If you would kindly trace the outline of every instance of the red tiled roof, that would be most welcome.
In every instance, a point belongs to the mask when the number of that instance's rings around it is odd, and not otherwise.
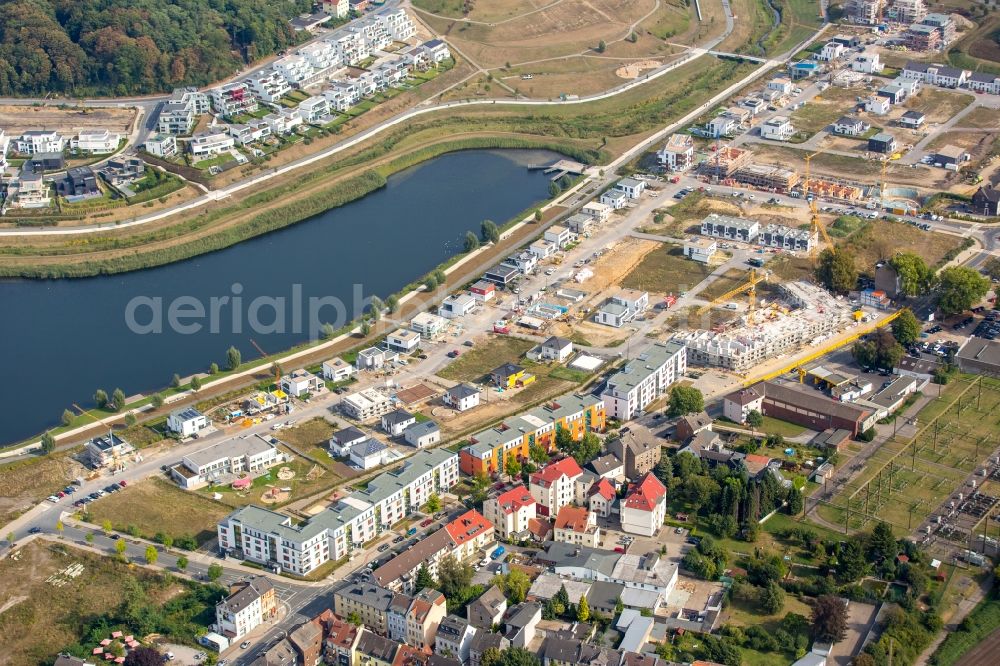
[[[501,511],[508,514],[518,511],[523,507],[532,505],[536,502],[529,490],[522,485],[511,489],[497,496],[496,500]]]
[[[666,487],[651,473],[647,473],[640,481],[631,485],[626,496],[624,501],[627,508],[638,509],[648,511],[653,511],[659,501],[666,493]]]
[[[555,527],[559,529],[570,529],[576,532],[585,533],[589,526],[588,521],[589,511],[585,508],[568,505],[560,509],[556,518]]]
[[[539,518],[534,518],[528,520],[528,530],[536,539],[544,541],[552,529],[551,524],[548,520]]]
[[[601,477],[591,488],[589,492],[589,496],[599,494],[607,500],[610,501],[614,499],[616,492],[614,486],[609,479]]]
[[[531,475],[530,479],[533,484],[549,487],[564,475],[572,478],[582,474],[582,469],[572,457],[566,457],[556,462],[549,464],[541,470]]]
[[[445,527],[452,539],[457,545],[461,545],[477,537],[487,530],[493,528],[492,524],[481,514],[474,509],[467,512],[455,520],[447,524]]]

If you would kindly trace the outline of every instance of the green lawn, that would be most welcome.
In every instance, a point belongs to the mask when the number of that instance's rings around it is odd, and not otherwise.
[[[213,166],[220,166],[234,160],[228,152],[210,158],[193,163],[192,166],[197,169],[206,170]]]
[[[621,286],[625,288],[661,293],[682,291],[690,289],[706,278],[711,272],[711,268],[701,263],[683,257],[683,248],[679,245],[665,243],[646,255],[639,264],[622,279]]]
[[[443,378],[458,381],[479,381],[492,370],[507,362],[520,364],[525,353],[536,345],[533,342],[515,337],[498,335],[490,337],[486,342],[481,343],[471,350],[462,349],[461,355],[438,373]]]
[[[779,434],[785,437],[793,437],[805,433],[807,429],[801,426],[785,421],[764,415],[764,420],[761,431],[767,434]]]

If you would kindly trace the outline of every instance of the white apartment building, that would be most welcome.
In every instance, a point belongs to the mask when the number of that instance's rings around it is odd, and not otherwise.
[[[360,421],[366,421],[383,416],[393,410],[393,401],[385,394],[373,388],[369,388],[358,392],[347,395],[341,402],[341,409],[350,417]]]
[[[177,155],[178,151],[176,138],[170,134],[158,134],[148,137],[144,146],[145,151],[152,155],[163,158],[168,159]]]
[[[217,604],[215,631],[228,638],[231,643],[238,641],[266,621],[273,618],[277,611],[276,593],[269,579],[261,575],[253,577]]]
[[[529,521],[536,517],[536,501],[529,489],[521,485],[495,496],[485,499],[483,506],[483,515],[494,527],[498,536],[504,539],[510,538],[514,535],[526,533],[529,527]]]
[[[211,104],[216,112],[228,117],[255,111],[258,107],[258,102],[246,81],[238,81],[220,86],[210,91]]]
[[[567,457],[548,465],[532,474],[529,479],[529,491],[537,503],[536,512],[543,516],[555,517],[561,508],[573,502],[575,498],[575,487],[577,479],[582,476],[583,471],[573,458]]]
[[[353,493],[303,524],[293,525],[290,517],[260,507],[248,506],[233,512],[218,524],[220,550],[269,566],[276,566],[299,575],[304,575],[331,559],[339,559],[374,538],[425,503],[433,493],[443,494],[459,480],[458,455],[442,449],[419,452],[407,460],[401,468],[380,475],[369,482],[367,488]]]
[[[257,98],[266,102],[275,103],[279,100],[291,90],[291,85],[282,74],[276,69],[266,69],[257,73],[246,81],[250,89]]]
[[[602,395],[607,415],[625,422],[632,419],[650,403],[661,395],[686,372],[686,347],[683,343],[671,340],[666,342],[658,342],[630,362],[620,371],[611,376]]]
[[[595,201],[591,201],[583,206],[580,213],[586,215],[598,222],[606,222],[610,215],[612,210],[608,205]]]
[[[619,328],[632,321],[648,308],[648,293],[636,290],[626,289],[612,295],[608,302],[601,306],[595,316],[595,322],[605,325]]]
[[[361,87],[354,78],[342,80],[332,81],[329,89],[325,90],[320,94],[328,101],[330,108],[340,112],[345,112],[352,107],[358,104],[363,98]]]
[[[110,132],[109,130],[97,130],[99,131],[81,132],[71,140],[70,145],[71,149],[92,153],[110,153],[116,150],[122,138],[120,134]]]
[[[175,90],[162,108],[157,120],[159,133],[170,134],[189,134],[194,127],[198,116],[210,112],[211,105],[209,96],[205,93],[192,89],[181,88]]]
[[[345,66],[338,56],[336,50],[330,42],[324,40],[320,40],[303,46],[296,51],[297,55],[303,58],[309,64],[316,74],[323,75],[327,75],[333,70]]]
[[[650,471],[639,481],[631,485],[625,497],[620,504],[622,530],[629,533],[638,534],[646,536],[654,536],[663,525],[666,513],[666,488]]]
[[[231,124],[225,126],[229,134],[235,143],[242,146],[259,141],[271,135],[271,129],[268,123],[262,120],[254,120],[246,124]]]
[[[298,369],[281,377],[280,385],[283,391],[291,396],[298,397],[308,393],[317,393],[324,385],[321,378],[305,369]]]
[[[273,66],[275,71],[286,81],[289,86],[298,88],[302,86],[314,76],[315,70],[310,63],[308,59],[300,55],[293,54],[284,57],[276,61]]]
[[[657,155],[660,165],[671,171],[685,171],[693,165],[694,148],[693,139],[690,135],[674,133],[670,136],[663,149],[659,151]]]
[[[330,101],[321,95],[316,95],[302,101],[297,107],[303,122],[312,124],[320,122],[330,115]]]
[[[816,56],[818,60],[825,61],[832,61],[844,55],[846,49],[844,45],[838,42],[831,41],[824,45],[820,53]]]
[[[337,35],[329,41],[339,60],[346,65],[355,65],[365,59],[371,54],[371,50],[368,45],[362,32],[347,30],[337,34]]]
[[[233,136],[221,129],[209,129],[198,133],[191,138],[188,142],[188,147],[193,157],[203,159],[217,155],[223,152],[229,151],[235,147],[235,140]]]
[[[192,452],[182,458],[181,463],[170,468],[171,475],[184,489],[195,489],[214,482],[223,483],[230,482],[240,474],[245,473],[255,477],[265,472],[270,468],[285,460],[285,456],[274,446],[260,437],[248,437],[244,439],[228,440],[199,451]]]
[[[57,131],[39,130],[28,130],[13,142],[15,152],[24,155],[33,155],[38,153],[57,152],[62,152],[67,144],[65,140]]]
[[[417,315],[410,321],[410,328],[421,335],[425,339],[435,338],[445,330],[449,324],[448,320],[440,316],[425,312]]]

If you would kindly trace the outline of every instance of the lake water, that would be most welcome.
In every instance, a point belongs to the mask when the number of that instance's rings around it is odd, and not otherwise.
[[[118,275],[74,280],[0,281],[5,381],[0,382],[0,404],[6,405],[0,421],[0,443],[13,443],[56,425],[63,410],[75,403],[90,407],[94,390],[122,388],[128,396],[168,386],[174,372],[183,376],[206,369],[213,361],[224,367],[226,349],[235,344],[246,361],[257,357],[251,338],[270,354],[310,339],[311,320],[341,324],[375,295],[385,297],[462,250],[466,231],[478,232],[484,218],[500,223],[548,197],[548,176],[525,166],[556,160],[554,152],[515,150],[478,150],[447,154],[390,177],[386,187],[359,200],[282,229],[220,251],[162,267]]]

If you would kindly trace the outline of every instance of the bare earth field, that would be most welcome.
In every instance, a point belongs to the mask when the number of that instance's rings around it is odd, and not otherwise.
[[[62,489],[78,476],[86,472],[84,466],[67,456],[55,455],[42,458],[32,458],[0,467],[0,516],[0,524],[5,524],[18,515],[29,509],[45,497]]]
[[[110,131],[124,134],[128,132],[136,115],[134,110],[118,108],[88,108],[84,109],[62,108],[52,105],[41,106],[1,105],[0,110],[0,125],[6,132],[8,136],[17,136],[29,129],[39,129],[56,130],[65,135],[75,134],[82,129],[106,129]]]

